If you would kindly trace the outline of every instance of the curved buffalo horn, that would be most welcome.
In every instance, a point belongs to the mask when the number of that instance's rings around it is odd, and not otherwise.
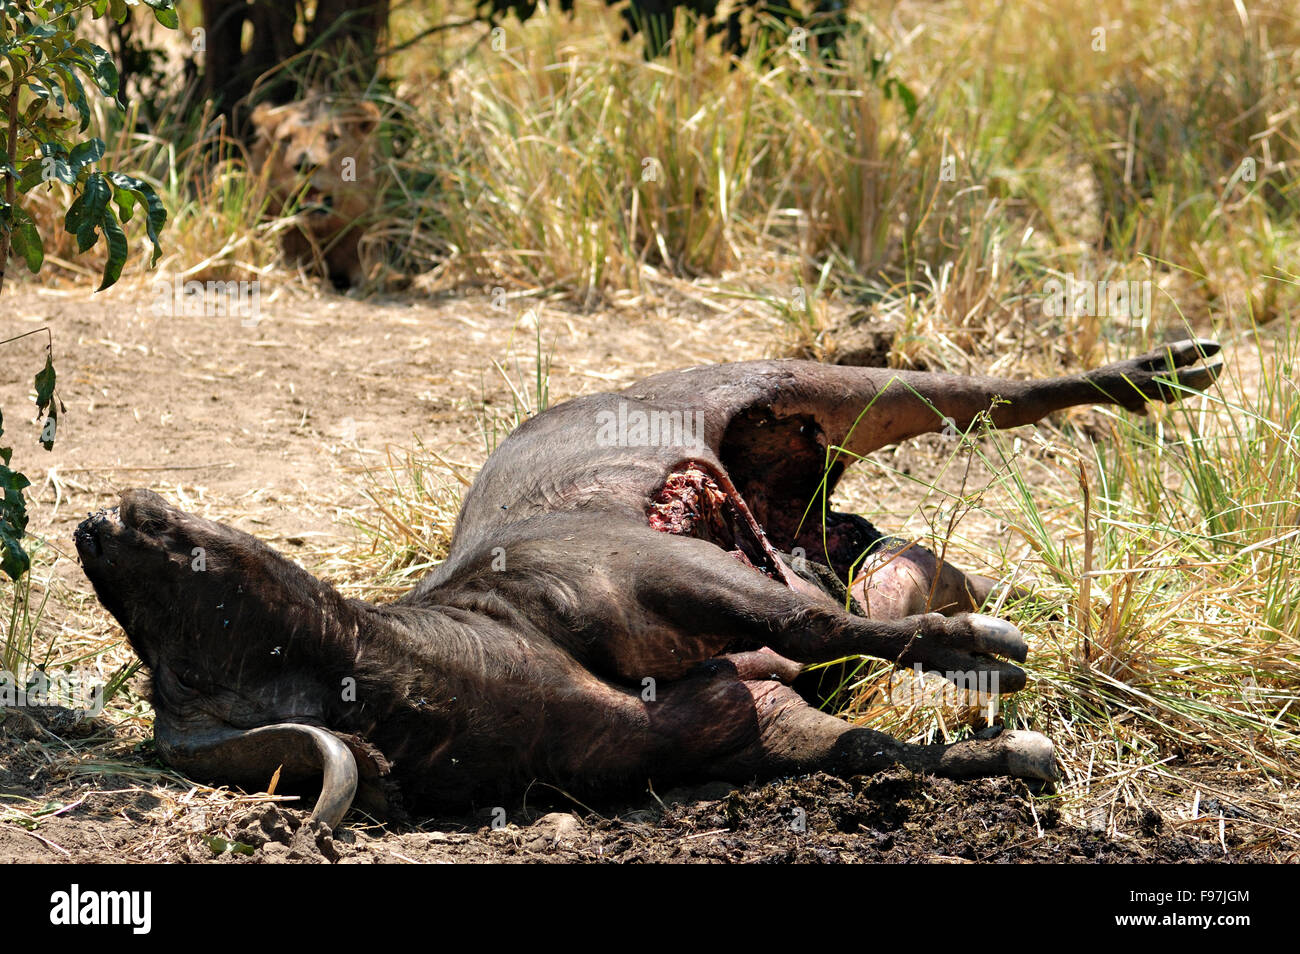
[[[319,727],[290,722],[243,730],[225,727],[218,729],[183,729],[159,713],[155,723],[155,736],[160,753],[167,764],[197,777],[215,777],[264,786],[278,767],[286,779],[302,779],[323,775],[321,792],[310,817],[332,828],[339,824],[352,804],[358,786],[358,768],[352,752],[338,737]]]

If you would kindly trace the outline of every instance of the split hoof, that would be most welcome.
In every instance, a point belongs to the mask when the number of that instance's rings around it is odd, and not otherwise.
[[[1019,662],[1026,661],[1029,646],[1018,628],[1006,620],[981,614],[971,614],[967,617],[975,643],[975,651],[983,653],[1004,656]]]
[[[1038,732],[1022,730],[1006,730],[996,740],[1006,746],[1006,756],[1007,774],[1013,777],[1053,782],[1059,777],[1056,765],[1054,745],[1050,739]]]
[[[1058,777],[1053,743],[1041,733],[1023,730],[1005,730],[993,738],[979,738],[953,744],[945,747],[935,770],[937,774],[951,778],[1012,777],[1050,782]]]

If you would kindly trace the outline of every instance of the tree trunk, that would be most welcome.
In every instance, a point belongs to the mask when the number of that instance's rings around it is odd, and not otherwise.
[[[302,4],[283,0],[201,0],[207,44],[204,59],[204,91],[227,115],[257,87],[276,101],[288,101],[298,94],[302,75],[324,74],[333,82],[363,86],[378,72],[380,43],[387,24],[390,0],[318,0],[311,22],[306,22]],[[286,71],[282,77],[272,78],[277,68],[302,54],[327,60],[326,69],[318,71],[309,69]],[[295,27],[303,21],[305,41],[295,39]],[[251,37],[244,49],[244,25],[251,25]]]

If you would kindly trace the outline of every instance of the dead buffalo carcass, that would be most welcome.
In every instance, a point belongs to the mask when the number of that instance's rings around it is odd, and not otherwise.
[[[1003,693],[1023,687],[1027,644],[1014,625],[978,613],[995,581],[959,571],[922,548],[885,539],[864,518],[820,506],[851,458],[929,431],[966,427],[985,413],[998,428],[1024,425],[1069,406],[1109,402],[1131,410],[1208,386],[1222,366],[1194,366],[1219,349],[1212,341],[1186,341],[1087,373],[1038,382],[772,361],[701,367],[656,375],[619,392],[576,398],[546,411],[516,429],[488,459],[465,499],[447,559],[404,598],[380,606],[350,599],[245,533],[181,512],[147,489],[126,491],[117,508],[88,517],[74,534],[85,572],[152,675],[156,744],[164,760],[195,777],[261,786],[282,766],[284,778],[325,778],[314,817],[336,826],[360,788],[425,810],[498,802],[537,780],[587,795],[637,783],[719,778],[738,781],[816,770],[852,776],[895,764],[952,778],[1000,774],[1049,780],[1055,773],[1052,743],[1039,733],[1018,730],[946,745],[909,745],[819,711],[789,685],[803,665],[859,653],[938,672],[986,674]],[[792,551],[824,571],[797,573]]]

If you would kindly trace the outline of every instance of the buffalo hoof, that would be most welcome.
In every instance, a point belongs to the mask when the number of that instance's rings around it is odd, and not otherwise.
[[[1004,656],[1022,662],[1026,660],[1028,653],[1028,645],[1018,628],[1006,620],[981,614],[971,614],[966,618],[971,627],[975,651],[988,654]]]
[[[992,739],[979,738],[953,744],[945,748],[935,769],[936,773],[950,778],[967,778],[997,776],[1007,776],[1049,782],[1058,778],[1053,742],[1041,733],[1023,730],[1003,730]]]
[[[1041,733],[1023,730],[1007,730],[998,738],[1006,747],[1008,774],[1014,777],[1047,781],[1058,779],[1054,746],[1051,740]]]

